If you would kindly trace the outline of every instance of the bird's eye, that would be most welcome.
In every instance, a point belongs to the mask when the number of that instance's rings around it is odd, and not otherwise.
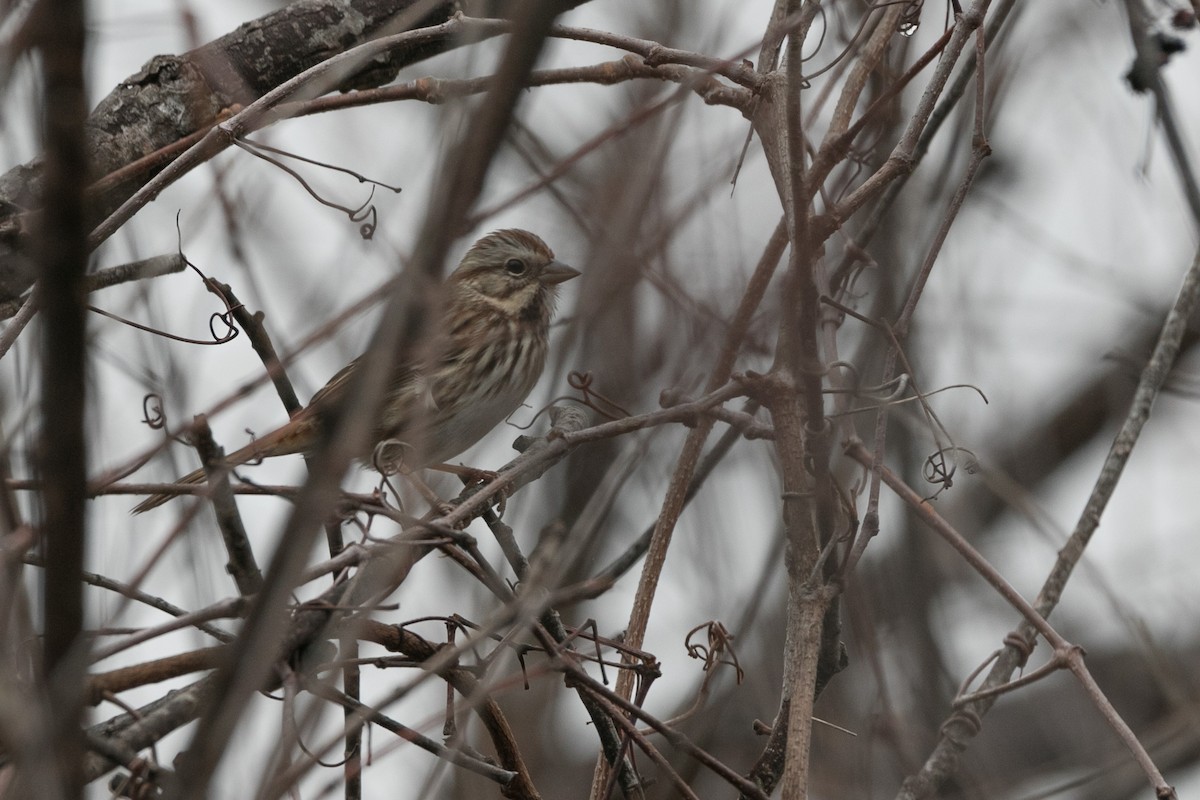
[[[507,261],[504,266],[505,269],[510,275],[517,276],[524,274],[527,268],[525,262],[520,259],[512,258]]]

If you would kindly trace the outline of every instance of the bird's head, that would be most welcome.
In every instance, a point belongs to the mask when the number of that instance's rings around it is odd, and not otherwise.
[[[449,279],[456,288],[484,301],[506,314],[517,316],[550,313],[557,285],[579,275],[578,271],[556,260],[554,254],[541,238],[527,231],[516,229],[506,229],[490,233],[477,241],[468,251]]]

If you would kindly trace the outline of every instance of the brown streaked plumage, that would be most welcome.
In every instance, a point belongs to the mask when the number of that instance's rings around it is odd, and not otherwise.
[[[394,368],[382,413],[372,433],[372,445],[391,440],[404,442],[404,466],[415,468],[443,462],[469,448],[516,409],[536,384],[544,365],[557,285],[580,274],[575,270],[555,260],[553,252],[538,236],[523,230],[511,229],[492,232],[474,243],[444,285],[444,317],[437,341],[438,357],[423,365],[404,360]],[[335,374],[294,419],[226,457],[226,464],[235,466],[265,457],[308,452],[315,446],[324,418],[338,402],[357,365],[357,359]],[[153,495],[132,510],[138,514],[165,503],[173,495]],[[206,480],[202,469],[176,481],[181,484],[198,484]],[[369,464],[372,453],[360,457]]]

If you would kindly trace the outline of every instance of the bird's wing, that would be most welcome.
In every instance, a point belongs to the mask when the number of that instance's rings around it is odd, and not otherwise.
[[[335,373],[325,385],[312,396],[305,410],[320,413],[330,411],[341,399],[362,357],[360,356]],[[394,368],[385,391],[389,396],[400,392],[413,383],[425,386],[421,373],[414,369],[412,363],[403,363]],[[434,403],[428,388],[422,390],[429,397],[428,402]]]
[[[326,384],[311,397],[307,409],[320,410],[329,410],[339,401],[361,358],[354,359],[332,376]]]

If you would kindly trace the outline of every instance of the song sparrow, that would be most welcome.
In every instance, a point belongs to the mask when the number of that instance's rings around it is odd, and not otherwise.
[[[476,242],[444,283],[444,316],[432,340],[437,356],[422,363],[402,361],[393,372],[381,414],[372,431],[371,443],[404,442],[404,466],[413,469],[443,462],[470,447],[515,410],[531,391],[542,371],[547,350],[548,330],[559,284],[579,275],[578,271],[555,260],[552,250],[537,236],[521,229],[494,231]],[[226,457],[226,464],[234,466],[265,457],[311,452],[331,409],[335,407],[356,367],[357,359],[338,372],[291,421]],[[138,514],[165,503],[173,495],[153,495],[132,510]],[[181,484],[198,484],[206,479],[202,469],[177,480]],[[370,464],[371,452],[361,455]]]

